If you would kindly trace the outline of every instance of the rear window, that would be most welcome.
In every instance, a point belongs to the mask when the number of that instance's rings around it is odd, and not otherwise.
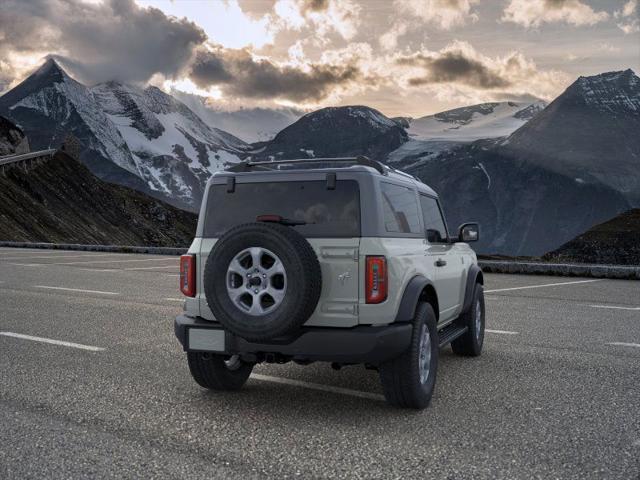
[[[299,221],[306,221],[306,225],[291,226],[305,237],[360,237],[360,212],[359,189],[357,181],[351,180],[337,180],[335,190],[328,190],[326,181],[299,181],[263,183],[237,183],[234,192],[228,193],[226,185],[212,185],[208,195],[204,232],[204,237],[218,237],[231,228],[242,223],[255,222],[259,215],[278,215],[284,218]]]

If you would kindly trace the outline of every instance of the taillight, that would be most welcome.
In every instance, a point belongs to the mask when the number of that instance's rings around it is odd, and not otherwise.
[[[386,258],[383,256],[366,256],[366,280],[365,289],[366,303],[371,304],[381,303],[387,299],[387,291],[388,279]]]
[[[195,255],[182,255],[180,258],[180,291],[186,296],[191,297],[195,297],[196,293],[196,268]]]

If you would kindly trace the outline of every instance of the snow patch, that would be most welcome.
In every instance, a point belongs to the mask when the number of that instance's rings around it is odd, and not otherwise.
[[[315,157],[314,150],[312,149],[307,149],[301,148],[300,151],[305,153],[308,157],[313,158]]]
[[[503,137],[509,135],[527,122],[530,117],[525,115],[515,116],[520,112],[537,104],[529,104],[513,102],[504,102],[492,105],[493,108],[475,111],[467,116],[461,114],[448,116],[446,112],[417,119],[411,121],[408,131],[410,138],[417,140],[465,142],[470,142],[482,139]],[[479,106],[474,106],[469,109],[477,109]],[[537,107],[534,113],[542,108]]]

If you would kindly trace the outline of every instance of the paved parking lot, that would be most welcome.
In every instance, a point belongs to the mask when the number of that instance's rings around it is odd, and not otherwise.
[[[242,392],[215,394],[200,389],[190,378],[183,353],[173,334],[173,319],[181,310],[176,257],[49,250],[0,249],[0,478],[152,477],[235,478],[271,477],[418,478],[478,479],[483,478],[640,478],[640,281],[508,275],[486,275],[488,329],[483,356],[476,359],[459,358],[442,349],[436,391],[430,409],[418,412],[389,408],[382,400],[377,374],[355,365],[336,372],[327,365],[260,365]]]

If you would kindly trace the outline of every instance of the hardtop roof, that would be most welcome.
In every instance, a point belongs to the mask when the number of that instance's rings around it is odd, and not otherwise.
[[[348,171],[365,173],[386,179],[410,185],[422,192],[437,197],[437,193],[427,185],[414,176],[363,156],[355,157],[322,158],[281,160],[265,162],[242,162],[223,171],[214,173],[214,176],[237,176],[241,177],[269,174],[276,176],[294,173],[335,173]],[[313,165],[325,164],[330,166],[318,167],[313,167]]]

